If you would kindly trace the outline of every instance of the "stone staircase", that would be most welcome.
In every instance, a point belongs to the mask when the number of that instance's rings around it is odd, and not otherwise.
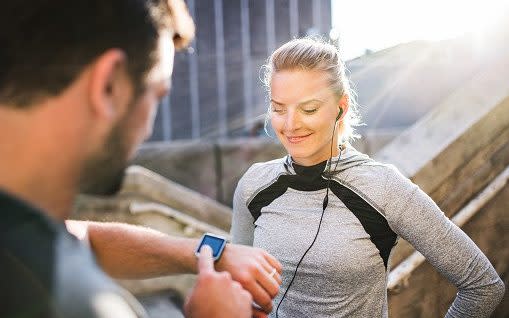
[[[509,225],[508,205],[509,189],[507,183],[509,171],[509,82],[502,80],[509,76],[509,60],[504,58],[473,78],[438,105],[421,120],[397,137],[374,156],[377,160],[394,164],[434,199],[447,216],[458,223],[488,257],[507,285],[508,281],[509,239],[507,232]],[[455,296],[455,288],[444,279],[407,243],[400,240],[391,259],[392,271],[389,277],[390,296],[389,301],[390,316],[398,317],[442,317]],[[506,299],[498,308],[495,317],[506,317],[509,312],[509,303]]]

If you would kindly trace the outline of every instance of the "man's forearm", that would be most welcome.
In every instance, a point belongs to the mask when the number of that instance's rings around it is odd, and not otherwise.
[[[76,221],[67,221],[66,224],[69,231],[81,239],[88,239],[99,263],[106,272],[116,278],[146,278],[164,275],[197,272],[197,261],[194,252],[199,240],[173,237],[148,228],[126,224]],[[278,293],[281,282],[282,265],[272,256],[262,249],[241,245],[227,244],[220,259],[214,265],[216,271],[228,271],[233,279],[240,283],[244,289],[250,292],[256,304],[260,305],[267,314],[272,310],[272,301]]]
[[[165,275],[196,272],[196,259],[194,255],[194,250],[198,242],[198,239],[192,239],[173,237],[151,229],[139,226],[117,223],[106,223],[78,221],[67,221],[66,224],[70,232],[81,238],[87,233],[90,244],[101,267],[111,276],[117,278],[147,278]]]

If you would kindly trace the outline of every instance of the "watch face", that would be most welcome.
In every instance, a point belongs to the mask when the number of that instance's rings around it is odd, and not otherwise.
[[[225,244],[226,244],[226,240],[222,238],[206,234],[205,234],[197,249],[197,253],[198,255],[203,245],[208,245],[211,247],[214,259],[218,259],[221,254]]]

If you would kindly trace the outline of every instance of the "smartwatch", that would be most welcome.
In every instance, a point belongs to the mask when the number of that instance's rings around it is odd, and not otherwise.
[[[227,242],[226,238],[210,233],[205,233],[202,237],[200,242],[197,247],[195,251],[195,254],[198,258],[201,248],[205,245],[206,245],[210,246],[212,250],[212,254],[214,261],[217,261],[221,256],[225,247]]]

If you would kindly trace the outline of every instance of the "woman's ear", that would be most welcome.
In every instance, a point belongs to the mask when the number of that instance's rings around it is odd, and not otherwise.
[[[349,96],[345,94],[340,98],[340,99],[338,103],[338,116],[336,119],[336,121],[341,121],[347,113],[348,112],[349,104]]]
[[[120,107],[117,98],[119,94],[126,93],[130,93],[131,89],[125,85],[129,85],[126,69],[127,60],[123,51],[118,49],[110,49],[98,57],[92,66],[89,89],[89,99],[91,108],[93,113],[96,117],[108,120],[115,119],[122,110],[118,109]]]

